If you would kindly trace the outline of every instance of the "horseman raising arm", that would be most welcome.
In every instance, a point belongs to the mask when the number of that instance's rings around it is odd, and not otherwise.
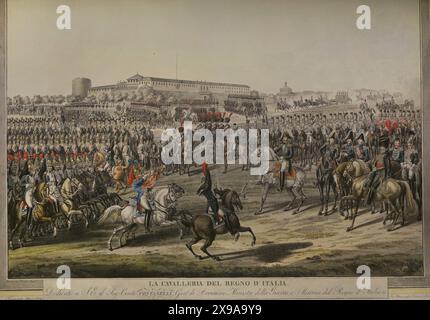
[[[202,168],[203,173],[204,177],[202,178],[203,182],[198,189],[197,192],[198,195],[202,195],[206,197],[207,201],[207,213],[209,213],[209,207],[211,210],[216,222],[220,222],[220,218],[218,214],[219,208],[218,200],[217,199],[212,189],[212,184],[210,171],[208,170],[207,165],[206,163],[203,163]]]

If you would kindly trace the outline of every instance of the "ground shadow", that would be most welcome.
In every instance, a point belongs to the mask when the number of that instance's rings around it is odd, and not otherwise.
[[[358,225],[354,227],[354,230],[360,228],[372,225],[383,221],[383,217],[378,217],[378,218],[368,221],[362,224]]]
[[[268,263],[280,261],[290,255],[292,251],[309,247],[314,244],[311,242],[299,242],[297,243],[291,243],[271,244],[263,245],[258,247],[240,251],[231,252],[216,254],[218,256],[224,261],[237,259],[249,257],[254,257],[262,262]]]

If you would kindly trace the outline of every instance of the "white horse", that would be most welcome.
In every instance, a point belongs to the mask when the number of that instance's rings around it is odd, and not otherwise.
[[[273,149],[269,148],[269,170],[265,175],[261,176],[257,184],[261,184],[263,188],[260,203],[260,207],[258,211],[253,214],[257,215],[262,214],[265,202],[269,193],[270,188],[278,184],[279,175],[282,174],[282,162],[279,156],[275,153]],[[293,176],[287,176],[285,180],[285,189],[292,195],[293,199],[283,210],[286,211],[292,209],[297,199],[301,202],[299,204],[293,212],[293,214],[299,213],[302,205],[306,197],[303,192],[303,187],[306,176],[305,170],[297,166],[292,167]]]
[[[143,226],[148,225],[148,218],[147,214],[139,214],[135,205],[127,204],[124,206],[115,205],[108,208],[105,211],[98,221],[98,224],[102,224],[112,217],[114,217],[116,221],[120,220],[122,226],[118,228],[115,228],[111,236],[108,241],[108,246],[109,250],[113,250],[112,245],[113,238],[119,234],[120,239],[119,240],[120,247],[122,247],[122,240],[125,235],[127,240],[131,232],[133,239],[135,238],[135,233],[139,226]],[[175,212],[177,200],[184,194],[184,189],[175,183],[154,190],[154,209],[150,217],[149,225],[159,226],[170,222]],[[142,204],[146,201],[142,195],[141,200]]]

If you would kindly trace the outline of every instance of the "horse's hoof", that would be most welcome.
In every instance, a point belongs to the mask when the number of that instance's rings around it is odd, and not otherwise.
[[[9,248],[12,250],[14,250],[13,242],[11,240],[9,243]]]
[[[253,214],[255,215],[261,215],[262,213],[262,211],[258,211]]]
[[[202,260],[203,260],[203,257],[201,256],[196,256],[197,259]]]
[[[388,232],[394,231],[394,228],[392,227],[390,228],[388,228],[387,231]]]
[[[212,258],[216,261],[221,261],[221,258],[217,256],[215,256]]]
[[[255,246],[256,242],[254,239],[251,243],[251,246]]]
[[[295,215],[299,213],[299,211],[298,210],[294,210],[292,214],[293,215]]]
[[[352,229],[352,227],[349,227],[345,230],[348,232],[350,232]]]

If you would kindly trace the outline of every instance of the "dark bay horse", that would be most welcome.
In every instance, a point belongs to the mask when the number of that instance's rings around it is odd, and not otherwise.
[[[13,241],[14,237],[18,232],[18,242],[20,247],[22,247],[25,235],[26,227],[26,214],[29,214],[29,210],[23,208],[23,204],[22,195],[20,195],[19,186],[17,183],[8,194],[8,206],[7,208],[8,218],[9,240],[10,248],[13,249]]]
[[[224,219],[228,219],[230,228],[231,230],[228,229],[225,223],[216,226],[215,223],[214,218],[208,214],[197,214],[189,221],[183,221],[183,224],[190,227],[193,235],[192,239],[186,246],[196,258],[202,259],[204,258],[193,251],[192,246],[204,238],[205,242],[201,248],[201,249],[207,256],[217,261],[221,261],[220,257],[210,254],[207,249],[211,246],[217,234],[225,234],[231,231],[231,232],[235,234],[235,240],[237,241],[241,232],[249,232],[252,236],[251,246],[255,245],[256,237],[251,228],[242,226],[241,227],[239,219],[235,212],[237,210],[243,208],[239,195],[236,191],[229,189],[222,189],[224,190],[215,189],[215,193],[220,196],[221,202],[220,208],[224,213]]]
[[[319,190],[321,206],[318,215],[328,215],[328,205],[330,197],[330,190],[332,190],[335,196],[335,201],[331,211],[336,211],[338,194],[338,190],[336,186],[335,180],[333,175],[336,165],[333,161],[328,160],[326,157],[322,157],[319,162],[316,172],[316,177],[317,181],[316,184]]]

